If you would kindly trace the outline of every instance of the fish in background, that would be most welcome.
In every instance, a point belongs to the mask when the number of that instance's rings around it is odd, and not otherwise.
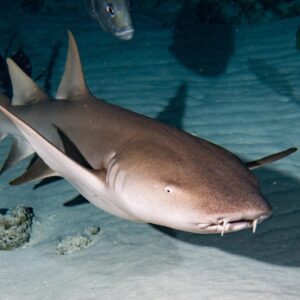
[[[109,33],[117,38],[121,40],[130,40],[133,36],[134,32],[134,28],[132,27],[132,23],[131,19],[130,12],[131,1],[123,0],[108,0],[110,1],[102,0],[85,0],[87,9],[92,18],[96,20],[104,31]]]

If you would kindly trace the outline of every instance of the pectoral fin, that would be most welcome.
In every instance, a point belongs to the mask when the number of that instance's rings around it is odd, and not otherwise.
[[[26,172],[17,178],[11,181],[10,180],[10,185],[18,185],[26,183],[33,181],[40,180],[51,177],[59,175],[54,171],[47,165],[44,162],[41,158],[37,158],[34,162],[26,171]]]
[[[246,165],[250,170],[258,168],[276,161],[281,159],[297,151],[297,148],[289,148],[289,149],[267,156],[257,160],[246,163]]]

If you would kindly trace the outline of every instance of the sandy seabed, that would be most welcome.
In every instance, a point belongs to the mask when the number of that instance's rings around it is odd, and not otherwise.
[[[107,214],[89,204],[68,207],[62,204],[76,196],[76,192],[69,184],[62,180],[34,189],[32,184],[12,188],[7,183],[25,169],[28,161],[17,165],[0,177],[0,208],[12,209],[19,204],[33,208],[35,216],[30,242],[17,251],[0,251],[0,299],[196,299],[300,299],[300,154],[296,153],[288,158],[256,171],[264,194],[273,207],[273,217],[259,225],[255,235],[249,230],[224,235],[200,235],[170,231],[162,232],[149,225],[132,223]],[[66,28],[72,29],[78,43],[88,84],[94,94],[110,102],[181,127],[187,131],[224,146],[247,161],[293,146],[300,147],[300,54],[295,45],[295,36],[300,18],[260,25],[248,25],[226,28],[227,34],[218,34],[217,47],[221,52],[212,51],[218,62],[218,67],[204,65],[205,54],[198,43],[194,44],[200,56],[192,58],[204,67],[200,76],[184,59],[180,50],[184,41],[174,35],[174,26],[164,26],[156,20],[135,15],[136,34],[133,40],[126,43],[117,41],[100,31],[84,12],[18,15],[6,11],[0,21],[1,49],[5,47],[13,30],[18,32],[16,44],[21,43],[33,66],[33,77],[41,73],[53,58],[51,80],[46,88],[53,96],[63,70],[66,50]],[[85,228],[93,225],[100,226],[101,232],[93,238],[93,245],[71,255],[58,255],[56,245],[64,238],[85,232]],[[10,143],[8,139],[1,143],[0,154],[3,162],[8,152]],[[205,27],[208,33],[192,31],[191,35],[211,36],[211,28]],[[38,84],[45,87],[43,78]]]

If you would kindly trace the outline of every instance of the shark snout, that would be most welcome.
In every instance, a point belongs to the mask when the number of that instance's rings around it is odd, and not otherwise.
[[[238,231],[243,229],[252,228],[254,234],[256,231],[257,225],[265,220],[271,216],[272,212],[271,207],[267,201],[263,201],[259,207],[245,210],[246,211],[238,211],[225,214],[217,214],[211,217],[209,221],[197,224],[197,226],[201,232],[206,233],[219,233],[222,235],[225,233]]]
[[[225,213],[223,217],[217,219],[217,223],[221,221],[236,222],[242,220],[250,221],[259,220],[263,220],[267,218],[271,215],[272,211],[270,204],[266,201],[262,199],[257,206],[253,205],[253,207],[243,209],[239,209],[235,212],[230,213],[226,214]]]

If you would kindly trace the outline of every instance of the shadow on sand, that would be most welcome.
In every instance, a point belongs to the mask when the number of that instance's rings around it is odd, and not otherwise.
[[[248,66],[250,70],[258,79],[262,83],[267,86],[280,96],[287,97],[291,101],[298,104],[300,103],[294,93],[292,86],[290,85],[289,74],[283,72],[279,70],[264,60],[262,59],[248,59]]]
[[[164,123],[182,130],[183,126],[183,120],[186,109],[187,89],[187,85],[186,83],[182,83],[178,88],[175,96],[170,99],[168,104],[165,108],[156,118],[157,121]]]
[[[172,45],[170,49],[173,54],[181,64],[199,75],[208,76],[218,76],[226,72],[227,66],[234,49],[234,32],[232,26],[228,24],[224,24],[221,19],[219,20],[214,20],[214,24],[211,24],[202,18],[204,12],[200,2],[196,7],[190,3],[193,1],[185,1],[175,23]]]

